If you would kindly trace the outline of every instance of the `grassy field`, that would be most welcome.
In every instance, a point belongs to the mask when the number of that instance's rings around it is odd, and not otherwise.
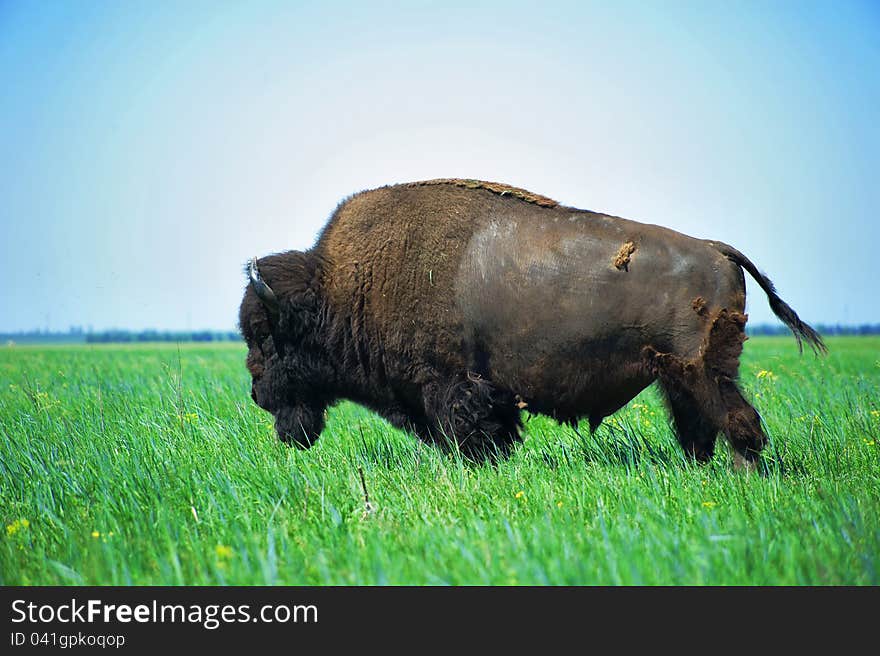
[[[310,451],[289,450],[275,439],[270,417],[252,404],[240,345],[180,345],[18,347],[0,348],[0,584],[759,584],[880,584],[880,338],[829,338],[829,357],[799,356],[792,338],[753,338],[746,343],[742,375],[744,386],[761,413],[772,441],[765,476],[732,472],[726,447],[705,468],[686,462],[671,432],[660,398],[651,388],[589,436],[540,417],[528,420],[525,444],[498,466],[469,464],[424,445],[359,407],[345,402],[332,409],[321,441]],[[372,506],[365,505],[359,469],[363,471]]]

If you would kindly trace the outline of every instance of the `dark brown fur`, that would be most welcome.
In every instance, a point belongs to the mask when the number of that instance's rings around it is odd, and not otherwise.
[[[587,416],[593,429],[656,379],[663,388],[682,448],[700,462],[712,457],[716,435],[722,431],[743,462],[754,462],[766,442],[759,417],[736,386],[738,362],[745,336],[743,268],[760,277],[775,312],[803,339],[821,351],[822,341],[775,293],[771,283],[738,251],[720,243],[702,241],[662,228],[558,205],[548,198],[507,185],[473,180],[443,179],[385,187],[355,195],[339,205],[314,248],[272,255],[258,260],[259,276],[273,291],[279,306],[270,312],[249,284],[240,307],[240,328],[249,348],[247,359],[254,401],[274,415],[279,438],[308,448],[321,435],[325,409],[343,397],[362,404],[430,443],[459,448],[464,455],[480,458],[506,454],[520,437],[522,407],[573,423]]]

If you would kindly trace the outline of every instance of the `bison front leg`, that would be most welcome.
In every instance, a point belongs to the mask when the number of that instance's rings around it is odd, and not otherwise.
[[[480,376],[471,372],[457,376],[454,380],[427,385],[423,391],[426,414],[428,418],[432,441],[444,447],[456,447],[465,457],[479,461],[506,456],[516,442],[520,440],[521,418],[514,394],[499,388]]]
[[[283,407],[275,413],[275,426],[279,439],[286,444],[295,444],[303,449],[311,447],[320,436],[324,426],[324,413],[327,406],[320,404],[299,404]]]

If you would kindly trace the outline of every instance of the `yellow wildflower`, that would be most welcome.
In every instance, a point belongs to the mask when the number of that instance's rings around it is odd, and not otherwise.
[[[13,536],[17,533],[24,529],[28,528],[30,524],[28,520],[23,518],[21,519],[16,519],[13,523],[6,526],[6,532],[9,537]]]
[[[525,495],[524,491],[521,490],[515,494],[515,498],[525,500]]]
[[[226,545],[218,544],[215,548],[215,553],[218,559],[227,559],[232,557],[233,553],[232,548]]]
[[[710,509],[718,505],[716,504],[718,503],[711,501],[704,501],[703,503],[702,501],[702,506]]]
[[[91,532],[91,537],[96,539],[99,538],[100,538],[101,534],[99,531],[96,530]]]

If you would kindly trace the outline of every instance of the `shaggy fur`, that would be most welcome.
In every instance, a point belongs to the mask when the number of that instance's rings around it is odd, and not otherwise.
[[[526,190],[501,183],[484,181],[471,179],[465,179],[445,178],[409,183],[409,186],[446,185],[453,185],[473,189],[485,189],[503,196],[504,195],[510,194],[522,200],[542,206],[547,207],[554,207],[558,206],[558,202],[547,197],[530,192]]]
[[[818,352],[825,349],[820,337],[777,296],[772,285],[743,254],[723,244],[695,239],[670,230],[564,206],[542,196],[503,184],[470,180],[446,179],[391,186],[357,194],[339,205],[312,250],[277,254],[258,259],[240,307],[239,326],[249,349],[246,363],[252,378],[252,399],[275,416],[277,434],[285,442],[309,448],[321,435],[326,407],[347,398],[373,409],[399,428],[413,432],[425,441],[479,459],[504,456],[520,438],[522,407],[572,423],[587,416],[593,429],[655,380],[660,381],[681,446],[699,462],[712,458],[717,433],[723,433],[742,462],[753,463],[766,442],[759,417],[735,384],[746,319],[743,268],[758,279],[777,315]],[[253,287],[264,282],[272,292],[273,308],[265,306]]]

